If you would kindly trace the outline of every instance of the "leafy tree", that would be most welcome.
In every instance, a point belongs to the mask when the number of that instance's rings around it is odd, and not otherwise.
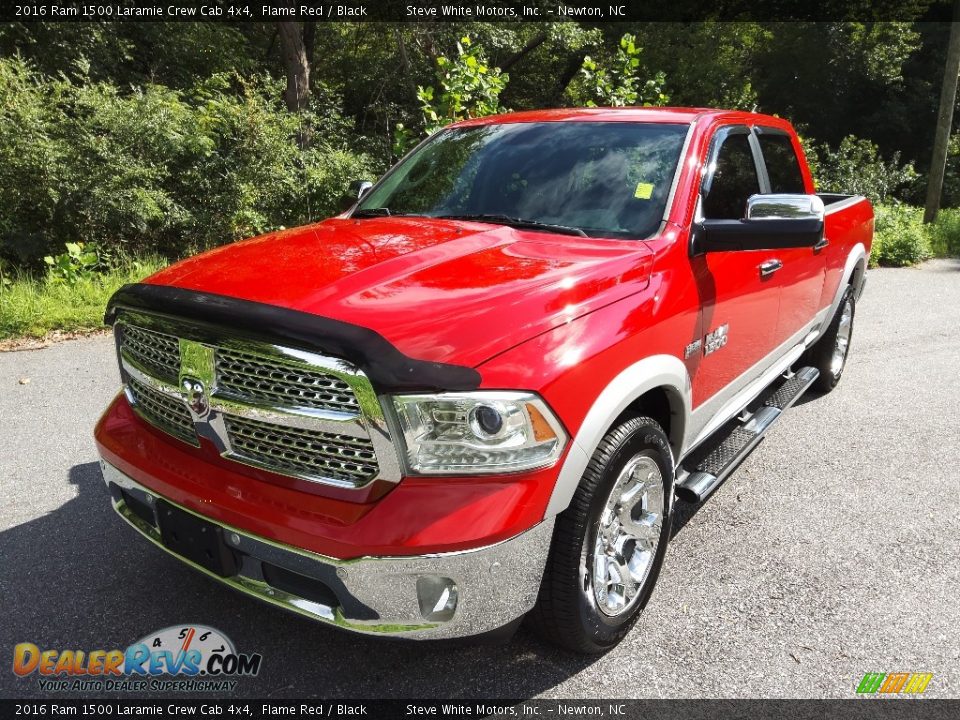
[[[628,33],[622,36],[614,53],[608,58],[600,60],[587,55],[582,62],[580,82],[573,84],[568,90],[569,97],[575,104],[593,107],[598,105],[613,106],[646,105],[664,105],[670,100],[664,89],[666,75],[659,71],[644,81],[645,69],[641,62],[642,49],[636,43],[634,36]]]
[[[819,191],[863,194],[875,202],[891,201],[899,192],[911,187],[919,177],[912,163],[901,164],[899,152],[894,152],[888,161],[880,156],[878,146],[868,140],[849,135],[842,140],[835,151],[826,143],[804,142],[805,153]]]
[[[311,105],[298,116],[287,112],[281,100],[282,83],[269,77],[217,74],[184,91],[151,84],[125,92],[110,83],[68,78],[54,80],[37,73],[22,59],[0,60],[0,254],[20,263],[37,265],[42,257],[70,242],[95,243],[100,256],[159,251],[173,256],[332,214],[350,178],[368,175],[374,166],[368,157],[349,148],[350,125],[341,118],[336,96],[317,85]],[[296,137],[304,122],[315,130],[309,148],[298,147]]]
[[[515,39],[509,49],[510,54],[504,57],[502,52],[494,55],[494,61],[511,74],[511,80],[503,95],[505,104],[515,108],[534,108],[555,107],[571,104],[566,89],[579,77],[584,59],[587,55],[601,51],[605,40],[604,35],[600,28],[583,26],[574,22],[553,22],[555,23],[518,24]]]
[[[466,34],[456,45],[457,56],[452,59],[440,55],[436,60],[439,90],[435,90],[433,86],[418,86],[417,97],[421,104],[426,134],[431,134],[446,125],[459,120],[496,114],[505,111],[498,99],[509,81],[509,76],[500,69],[489,65],[481,47],[472,43],[470,36]]]
[[[500,103],[500,96],[509,81],[509,75],[502,72],[500,68],[490,66],[480,45],[473,43],[469,35],[464,35],[456,44],[456,56],[452,59],[440,54],[436,59],[438,90],[433,85],[417,87],[417,98],[420,104],[424,136],[432,134],[448,124],[468,118],[481,117],[507,111]],[[414,144],[417,135],[401,123],[397,123],[394,139],[394,155],[401,155]]]
[[[804,23],[770,23],[763,27],[772,35],[755,53],[752,66],[743,73],[752,79],[761,112],[775,112],[808,127],[810,135],[836,145],[851,132],[886,146],[891,150],[900,149],[900,141],[887,142],[902,133],[894,128],[899,121],[899,106],[906,88],[904,69],[906,59],[919,50],[919,37],[910,23],[854,23],[850,22]]]
[[[42,257],[63,252],[64,242],[95,244],[100,255],[147,248],[180,255],[190,242],[199,247],[314,218],[335,209],[346,178],[375,174],[419,137],[451,121],[504,110],[579,105],[664,104],[738,108],[782,115],[801,128],[822,189],[865,192],[875,198],[922,201],[915,173],[927,167],[950,23],[910,21],[919,11],[916,0],[905,0],[903,22],[782,22],[608,23],[576,22],[298,23],[285,38],[278,23],[56,23],[10,23],[0,26],[0,256],[43,269]],[[949,147],[944,194],[945,206],[960,204],[960,142]],[[295,93],[282,100],[291,57],[295,58]],[[529,0],[529,4],[550,8],[551,0]]]
[[[756,84],[756,65],[774,39],[774,34],[766,24],[754,22],[726,22],[706,21],[688,24],[670,23],[640,24],[628,27],[636,34],[638,44],[642,45],[647,63],[663,71],[670,80],[670,102],[679,106],[710,107],[750,110],[757,106],[759,100]]]

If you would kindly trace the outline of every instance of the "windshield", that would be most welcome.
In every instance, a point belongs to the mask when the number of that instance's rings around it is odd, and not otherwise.
[[[360,202],[353,216],[382,215],[409,215],[464,218],[604,237],[646,238],[655,232],[661,221],[688,125],[617,122],[544,122],[483,125],[442,131],[401,163]]]

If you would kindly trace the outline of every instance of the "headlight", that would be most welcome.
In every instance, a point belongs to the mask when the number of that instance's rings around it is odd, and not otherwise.
[[[567,442],[567,435],[559,422],[541,398],[531,393],[478,391],[469,393],[448,393],[433,395],[397,395],[392,398],[405,441],[408,466],[413,472],[423,474],[471,474],[523,471],[550,465],[560,456]]]

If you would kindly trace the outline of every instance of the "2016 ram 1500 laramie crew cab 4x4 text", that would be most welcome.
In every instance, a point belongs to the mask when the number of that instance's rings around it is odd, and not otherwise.
[[[795,132],[783,119],[758,114],[696,109],[623,108],[524,112],[459,122],[424,141],[338,217],[222,247],[183,261],[115,294],[106,312],[116,337],[123,387],[94,432],[115,510],[135,529],[182,561],[244,593],[350,631],[421,639],[510,632],[526,614],[548,638],[578,652],[601,652],[621,640],[648,601],[665,556],[675,500],[703,501],[754,447],[778,416],[810,386],[830,391],[843,373],[872,238],[873,212],[864,197],[817,195]]]

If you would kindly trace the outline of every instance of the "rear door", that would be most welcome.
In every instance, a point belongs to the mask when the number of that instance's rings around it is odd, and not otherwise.
[[[825,271],[825,244],[821,240],[821,246],[814,247],[778,249],[775,254],[783,266],[772,276],[780,289],[779,313],[774,336],[775,345],[797,342],[819,309]],[[780,193],[803,194],[810,192],[805,185],[798,158],[790,135],[782,129],[758,126],[754,128],[763,160],[761,183],[764,193]]]
[[[688,356],[700,358],[692,368],[693,403],[695,407],[711,399],[720,406],[747,383],[761,373],[773,348],[779,308],[779,293],[776,280],[761,273],[760,266],[775,254],[767,251],[709,252],[693,257],[691,261],[700,297],[704,335],[698,348],[688,348]],[[755,139],[749,127],[739,125],[719,127],[712,140],[707,161],[707,171],[699,200],[698,219],[743,219],[749,196],[761,193],[761,167]]]

